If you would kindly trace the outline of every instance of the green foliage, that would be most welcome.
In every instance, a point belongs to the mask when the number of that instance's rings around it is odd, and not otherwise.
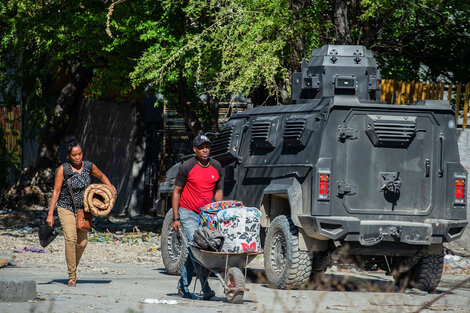
[[[41,129],[45,123],[54,113],[51,105],[58,96],[62,88],[72,79],[70,69],[73,64],[79,63],[84,67],[92,70],[94,75],[85,92],[89,98],[106,98],[108,94],[117,93],[121,98],[133,91],[129,75],[142,51],[147,48],[136,30],[143,18],[159,7],[152,1],[135,1],[124,3],[117,7],[113,13],[119,20],[113,20],[110,26],[113,33],[113,39],[105,31],[109,4],[105,1],[93,0],[84,2],[76,1],[41,1],[23,0],[21,1],[4,1],[0,3],[0,36],[0,88],[7,94],[15,95],[22,93],[23,108],[28,114],[25,130]]]
[[[178,7],[172,2],[163,1],[165,10],[165,17],[156,23],[146,24],[146,34],[142,38],[146,40],[157,40],[144,54],[131,76],[135,85],[151,82],[164,93],[167,85],[176,83],[180,72],[190,84],[194,93],[197,97],[204,94],[214,98],[222,99],[233,94],[241,94],[248,96],[254,88],[263,87],[281,103],[281,91],[289,88],[289,77],[293,68],[297,67],[303,57],[308,56],[310,49],[322,41],[315,31],[321,30],[323,26],[319,18],[325,5],[325,1],[307,2],[299,2],[294,6],[291,1],[279,0],[270,1],[266,0],[247,1],[243,0],[213,2],[198,0],[191,0],[184,6]],[[178,27],[169,23],[176,16],[184,25],[184,32]]]
[[[233,95],[251,96],[256,105],[266,104],[269,96],[276,103],[288,102],[291,72],[299,71],[302,59],[309,56],[311,49],[330,43],[338,43],[335,5],[338,1],[326,0],[309,1],[265,0],[238,0],[226,1],[191,0],[177,1],[172,0],[72,1],[52,1],[22,0],[0,2],[0,89],[11,104],[17,102],[16,96],[21,93],[23,106],[27,114],[25,130],[33,130],[32,124],[41,128],[54,113],[51,103],[70,79],[70,68],[76,61],[94,72],[85,92],[86,96],[101,99],[111,97],[118,100],[134,95],[144,88],[156,90],[163,94],[166,104],[177,109],[190,119],[189,111],[196,114],[206,129],[211,128],[218,103]],[[380,64],[384,77],[405,80],[445,78],[454,81],[468,81],[470,45],[470,2],[455,0],[401,0],[362,0],[346,2],[348,30],[354,44],[364,44],[374,52]],[[254,93],[262,90],[263,98],[255,100]]]
[[[370,48],[376,52],[382,68],[383,77],[404,80],[429,80],[444,79],[455,82],[465,82],[469,81],[470,62],[466,56],[470,53],[470,2],[454,0],[404,1],[376,0],[362,0],[363,11],[360,17],[363,26],[367,26],[374,39],[370,43]]]

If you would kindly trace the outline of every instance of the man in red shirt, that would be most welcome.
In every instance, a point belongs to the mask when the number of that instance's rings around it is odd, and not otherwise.
[[[222,201],[223,195],[221,181],[221,166],[219,162],[209,158],[211,142],[207,136],[199,135],[193,140],[193,150],[196,156],[184,162],[180,167],[177,174],[172,198],[173,220],[172,227],[177,231],[182,228],[191,243],[193,240],[193,233],[198,227],[198,223],[200,208],[213,201]],[[188,257],[182,270],[182,274],[177,286],[178,290],[178,294],[185,298],[193,298],[188,288],[191,282],[194,269],[194,265],[190,257]],[[200,279],[202,287],[204,300],[209,300],[215,296],[215,292],[209,287],[207,280],[207,275],[201,275]]]

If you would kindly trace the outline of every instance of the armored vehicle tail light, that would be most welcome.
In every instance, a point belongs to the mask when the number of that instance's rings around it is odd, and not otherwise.
[[[455,181],[455,198],[456,202],[460,203],[462,202],[463,204],[465,198],[466,192],[465,179],[461,178],[456,178]]]
[[[322,200],[327,200],[329,199],[330,191],[330,183],[329,178],[330,180],[330,175],[325,173],[321,173],[319,176],[319,199]]]

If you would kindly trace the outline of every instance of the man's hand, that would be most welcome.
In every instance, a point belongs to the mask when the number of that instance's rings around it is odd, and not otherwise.
[[[53,215],[48,214],[48,216],[46,220],[46,223],[52,228],[54,223],[54,219]]]
[[[171,223],[171,227],[176,231],[178,231],[182,229],[182,227],[180,221],[174,221]]]

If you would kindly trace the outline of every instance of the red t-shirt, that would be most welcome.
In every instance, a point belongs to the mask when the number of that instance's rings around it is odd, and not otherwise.
[[[176,176],[175,185],[183,188],[180,200],[180,207],[193,211],[199,214],[200,212],[200,208],[211,202],[214,194],[215,189],[221,189],[221,165],[217,160],[210,159],[207,167],[201,166],[194,157],[184,162],[180,167]]]

